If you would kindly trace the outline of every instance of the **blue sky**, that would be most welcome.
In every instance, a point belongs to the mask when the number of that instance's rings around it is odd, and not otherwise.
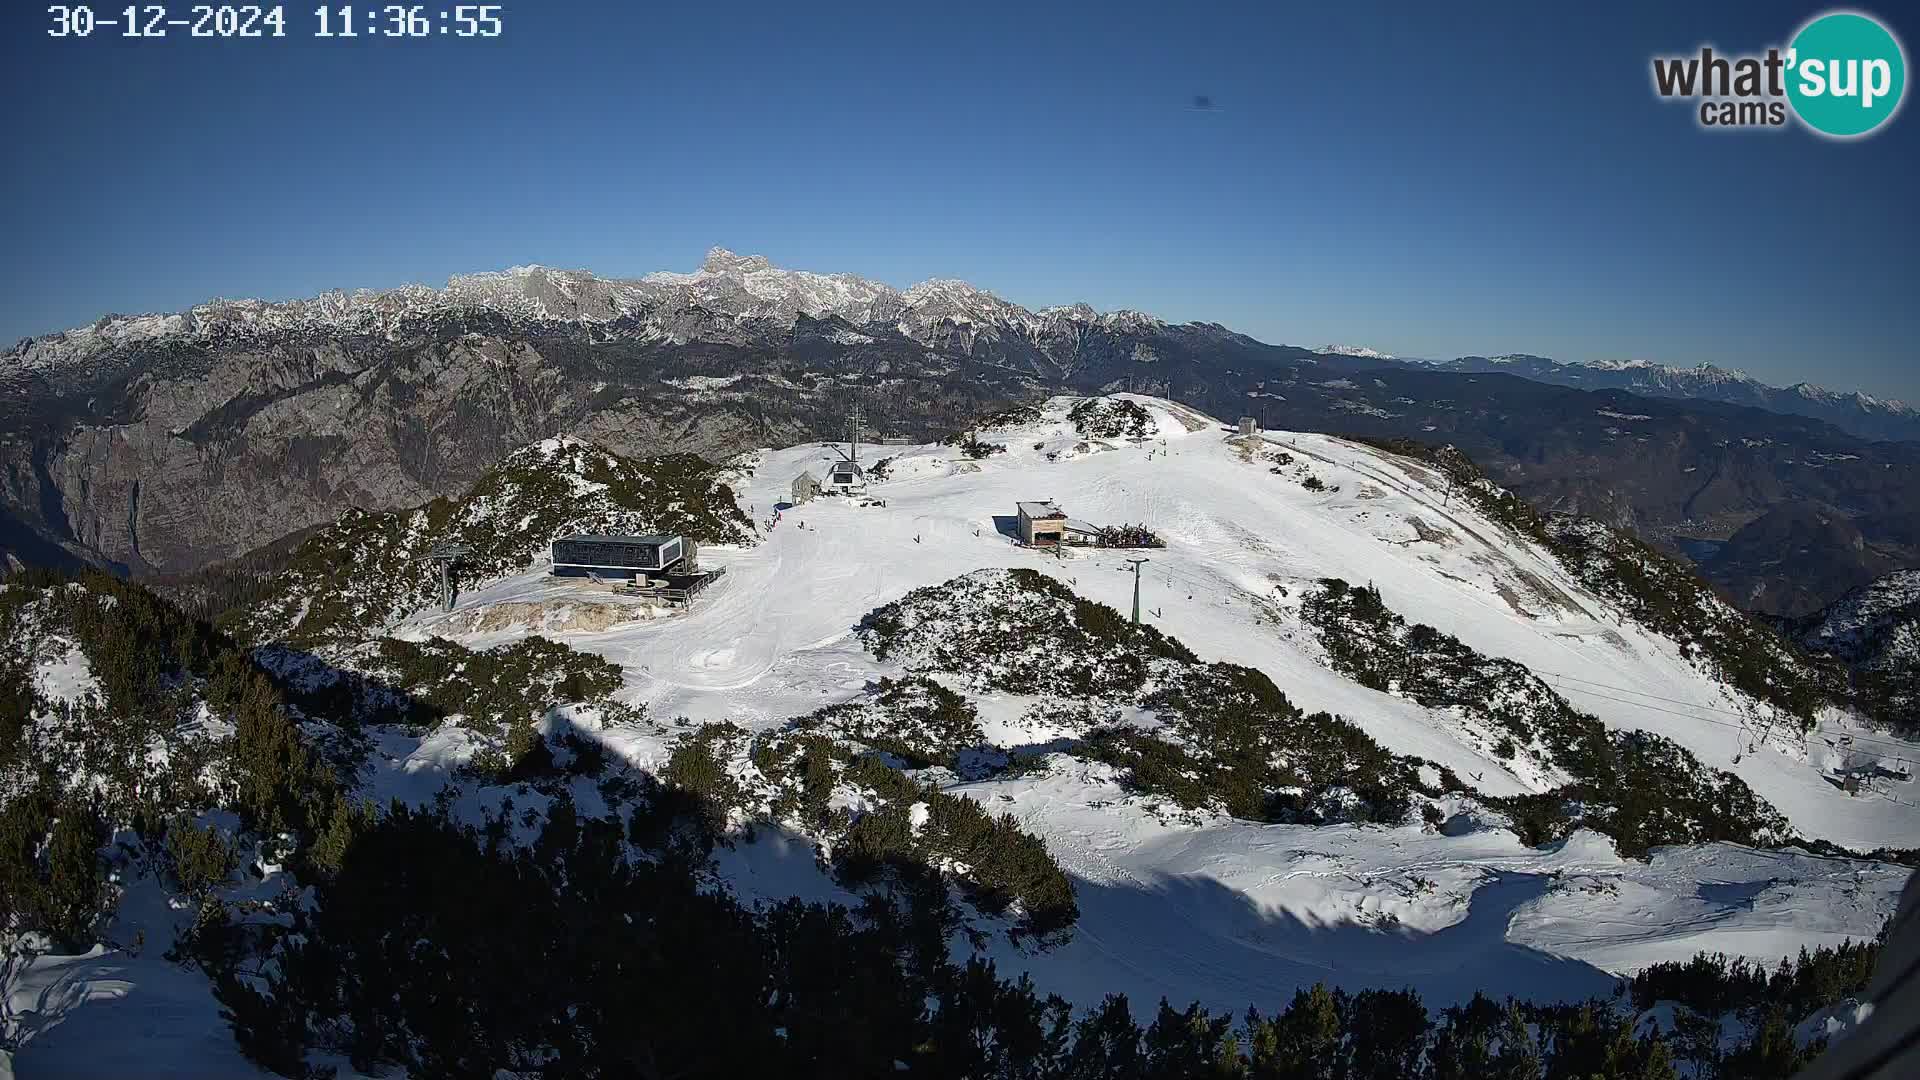
[[[904,285],[930,276],[961,277],[1029,306],[1076,301],[1224,323],[1270,342],[1353,342],[1420,357],[1523,350],[1573,360],[1628,358],[1738,366],[1772,382],[1809,381],[1919,399],[1915,183],[1920,117],[1909,107],[1875,138],[1838,144],[1797,131],[1721,135],[1698,130],[1687,107],[1655,100],[1647,70],[1652,55],[1781,45],[1820,5],[1505,5],[1205,5],[674,5],[548,2],[508,4],[499,41],[313,40],[311,6],[290,5],[287,41],[49,40],[41,4],[11,5],[4,15],[8,223],[0,340],[82,324],[104,313],[177,309],[216,295],[300,296],[333,287],[381,287],[533,261],[618,275],[691,268],[715,244],[807,269],[849,271]],[[1896,33],[1920,33],[1887,7]]]

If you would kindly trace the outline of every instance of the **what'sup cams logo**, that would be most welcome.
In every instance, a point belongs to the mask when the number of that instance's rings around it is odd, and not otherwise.
[[[1906,59],[1901,43],[1883,23],[1866,14],[1837,10],[1817,16],[1802,27],[1785,50],[1774,47],[1759,55],[1725,56],[1703,46],[1696,55],[1656,57],[1652,62],[1654,92],[1664,100],[1682,99],[1697,102],[1697,123],[1711,129],[1783,128],[1792,116],[1821,136],[1844,139],[1868,135],[1883,127],[1897,112],[1904,96]]]

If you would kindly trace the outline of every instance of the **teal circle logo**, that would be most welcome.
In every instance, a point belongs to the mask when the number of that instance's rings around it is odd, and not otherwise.
[[[1868,134],[1892,117],[1902,101],[1905,79],[1905,56],[1900,44],[1883,25],[1871,17],[1851,12],[1834,12],[1816,18],[1800,30],[1789,47],[1787,96],[1796,114],[1811,128],[1830,137],[1847,138]]]

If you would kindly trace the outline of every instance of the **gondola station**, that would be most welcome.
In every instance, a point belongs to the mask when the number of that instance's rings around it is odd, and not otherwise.
[[[699,567],[697,542],[679,535],[599,535],[577,534],[552,541],[552,575],[558,577],[584,577],[611,585],[622,593],[661,601],[674,606],[683,606],[725,573],[724,567],[705,572]]]

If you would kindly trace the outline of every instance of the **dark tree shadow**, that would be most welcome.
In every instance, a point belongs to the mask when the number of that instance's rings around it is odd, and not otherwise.
[[[1537,874],[1497,874],[1473,893],[1463,920],[1428,933],[1386,923],[1368,926],[1352,921],[1312,922],[1290,911],[1262,908],[1249,896],[1208,877],[1189,875],[1098,882],[1075,876],[1074,888],[1081,915],[1069,938],[1039,954],[997,940],[991,947],[1003,977],[1030,970],[1038,986],[1087,1006],[1116,991],[1135,1001],[1167,999],[1180,1007],[1197,1000],[1209,1009],[1240,1014],[1251,1004],[1267,1012],[1283,1007],[1295,990],[1321,983],[1354,991],[1415,989],[1431,1009],[1469,1000],[1477,992],[1526,998],[1539,1003],[1583,1001],[1612,994],[1620,980],[1595,966],[1507,941],[1507,929],[1518,909],[1547,892],[1551,879]]]

